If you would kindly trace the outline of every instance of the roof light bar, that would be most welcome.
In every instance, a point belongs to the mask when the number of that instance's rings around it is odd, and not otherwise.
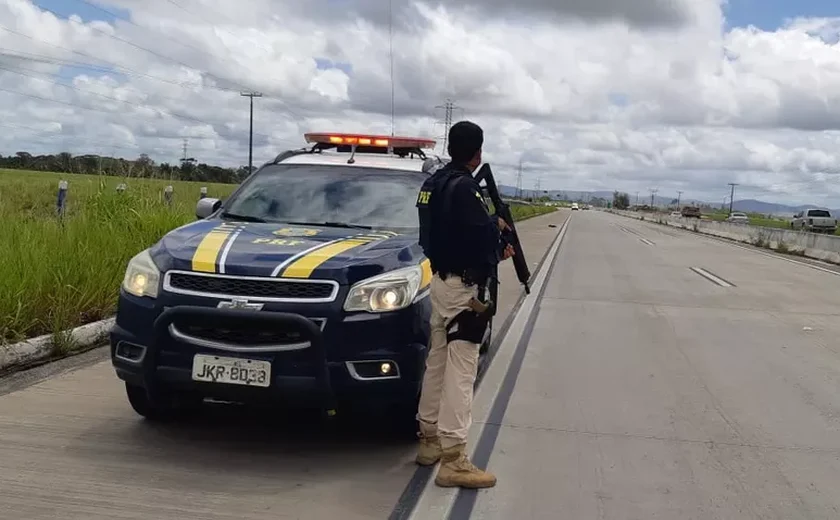
[[[328,133],[305,133],[304,137],[307,143],[331,144],[336,145],[351,145],[368,146],[388,148],[421,148],[433,149],[436,145],[436,141],[432,139],[413,137],[372,135],[364,134]]]

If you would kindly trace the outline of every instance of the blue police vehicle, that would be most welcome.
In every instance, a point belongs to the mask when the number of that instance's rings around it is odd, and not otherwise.
[[[171,419],[210,400],[317,407],[332,416],[342,405],[393,406],[413,418],[422,378],[429,335],[431,269],[420,248],[416,198],[425,178],[444,163],[423,150],[434,149],[435,140],[389,136],[312,133],[304,136],[308,146],[283,153],[251,174],[225,201],[206,197],[197,203],[196,221],[173,230],[129,262],[120,292],[116,321],[110,337],[112,365],[125,386],[128,401],[137,413],[149,419]],[[482,353],[487,351],[492,323],[485,337]]]

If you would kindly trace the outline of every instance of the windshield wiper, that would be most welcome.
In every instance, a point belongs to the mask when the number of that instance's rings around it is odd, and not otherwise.
[[[266,223],[267,221],[261,218],[253,216],[247,215],[242,215],[231,213],[223,212],[220,216],[225,219],[237,220],[247,222],[262,223]]]
[[[371,226],[356,224],[351,224],[339,222],[331,222],[287,222],[288,224],[297,225],[302,225],[319,226],[341,228],[360,229],[371,230],[374,228]]]

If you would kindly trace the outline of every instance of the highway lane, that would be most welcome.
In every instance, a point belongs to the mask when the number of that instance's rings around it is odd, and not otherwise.
[[[171,519],[232,520],[300,518],[313,519],[356,519],[387,518],[414,471],[414,444],[383,431],[380,424],[361,417],[340,424],[334,429],[324,429],[317,421],[297,416],[262,417],[230,410],[215,410],[187,424],[163,426],[147,424],[131,410],[103,348],[88,354],[0,380],[0,518],[34,520],[52,518],[88,520],[107,519]],[[521,222],[519,228],[532,270],[551,243],[569,211],[563,211]],[[509,261],[501,271],[499,325],[510,312],[521,291]]]
[[[469,494],[455,505],[457,514],[472,510],[472,518],[727,519],[840,518],[840,344],[840,277],[672,229],[598,212],[574,213],[539,307],[539,314],[488,465],[500,477],[496,488]],[[712,280],[692,270],[692,266],[712,275]]]

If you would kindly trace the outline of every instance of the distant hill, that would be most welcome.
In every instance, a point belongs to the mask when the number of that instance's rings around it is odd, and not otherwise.
[[[782,204],[764,202],[753,199],[736,200],[733,204],[733,211],[790,216],[803,210],[823,207],[812,205],[791,206]],[[602,198],[612,202],[613,191],[586,191],[564,190],[546,190],[539,192],[532,189],[522,189],[522,197],[529,197],[549,196],[553,199],[589,201],[593,198]],[[517,188],[499,184],[499,190],[503,196],[512,197],[517,195]],[[675,198],[656,196],[655,201],[656,206],[669,206],[675,202]],[[689,199],[683,199],[682,204],[690,203],[710,206],[719,208],[722,202],[708,202]],[[650,204],[650,196],[639,193],[639,204]],[[832,215],[840,216],[840,209],[830,209]],[[634,192],[630,196],[630,204],[636,204]]]

